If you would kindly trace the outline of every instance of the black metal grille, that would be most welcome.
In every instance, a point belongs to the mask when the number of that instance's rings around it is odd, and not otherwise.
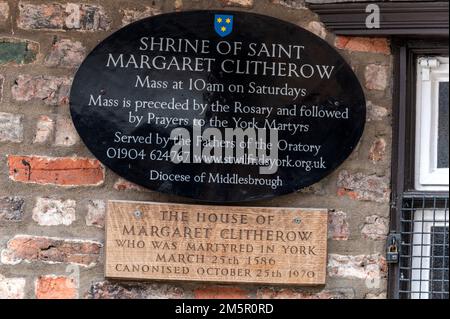
[[[399,298],[406,299],[449,299],[449,229],[448,194],[444,196],[405,194],[403,197],[400,217],[401,233],[400,277]]]

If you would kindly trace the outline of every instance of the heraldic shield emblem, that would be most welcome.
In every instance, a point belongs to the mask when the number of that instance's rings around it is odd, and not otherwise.
[[[233,23],[234,17],[231,15],[215,15],[215,30],[221,37],[225,37],[231,34],[233,30]]]

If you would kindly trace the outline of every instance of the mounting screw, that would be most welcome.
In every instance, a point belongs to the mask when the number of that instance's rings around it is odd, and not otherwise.
[[[136,218],[141,218],[143,214],[142,213],[140,210],[136,210],[134,213],[134,214]]]
[[[294,223],[297,224],[301,224],[302,221],[301,218],[298,217],[294,219]]]

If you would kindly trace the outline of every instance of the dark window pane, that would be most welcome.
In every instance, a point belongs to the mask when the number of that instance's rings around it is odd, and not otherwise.
[[[449,299],[449,227],[432,227],[431,231],[432,236],[431,275],[430,277],[431,299]]]
[[[449,82],[440,82],[439,87],[439,115],[438,138],[438,168],[449,168]]]

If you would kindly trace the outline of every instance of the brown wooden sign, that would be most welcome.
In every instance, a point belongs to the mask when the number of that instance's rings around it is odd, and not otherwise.
[[[325,285],[326,275],[327,241],[327,210],[291,208],[266,208],[186,205],[154,203],[110,201],[108,205],[106,235],[106,277],[111,279],[195,281],[233,283],[279,284],[300,285]]]

